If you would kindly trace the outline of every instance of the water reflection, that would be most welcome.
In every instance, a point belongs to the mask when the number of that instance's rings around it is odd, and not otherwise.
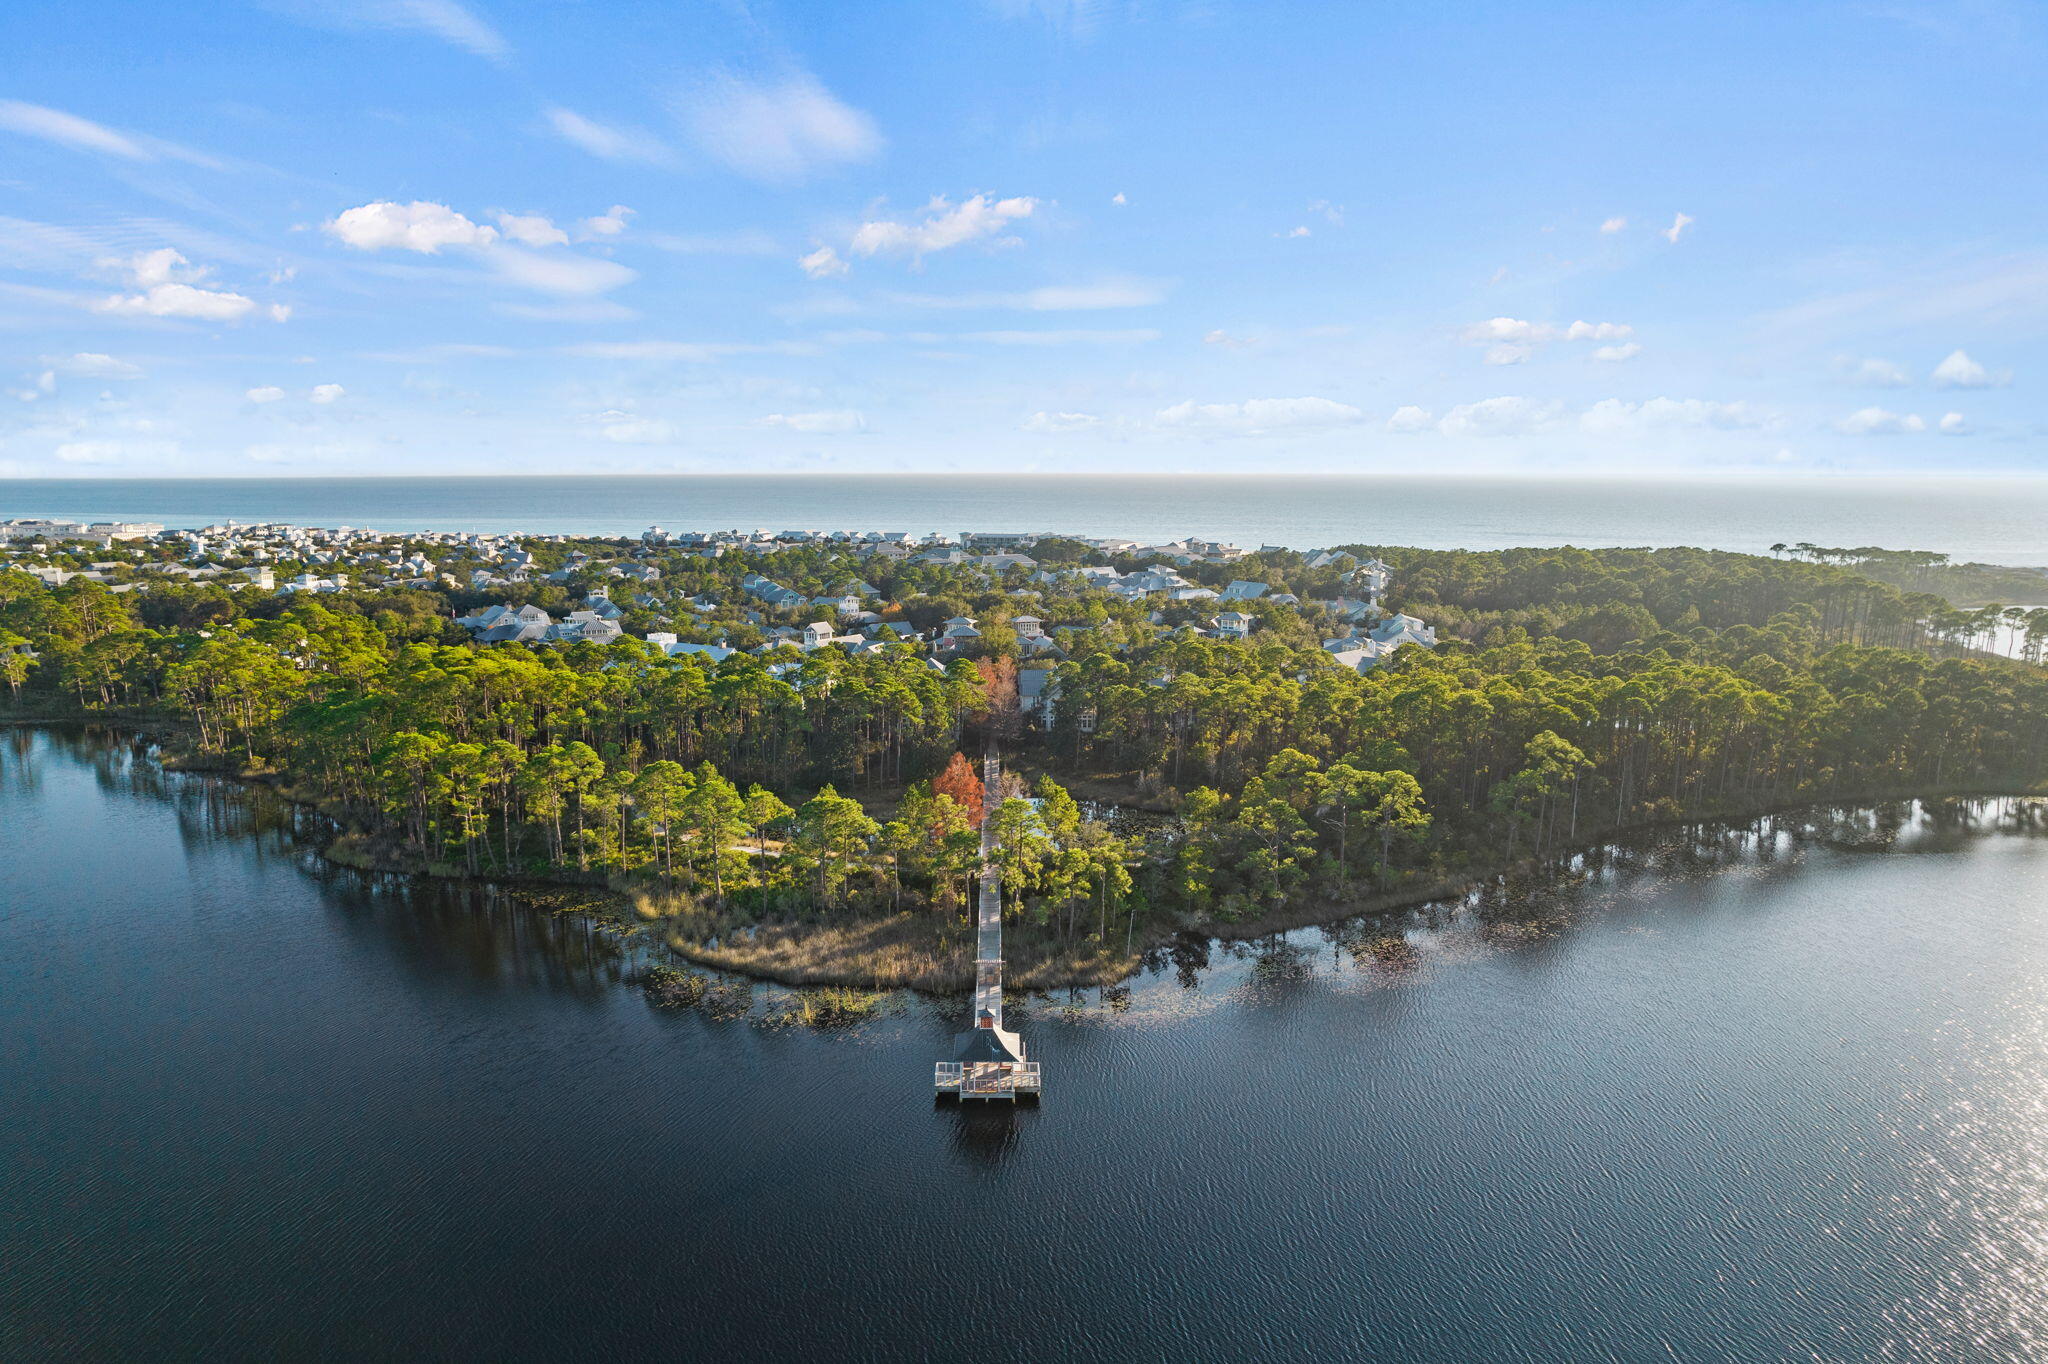
[[[957,1165],[982,1174],[997,1174],[1017,1156],[1025,1128],[1039,1117],[1037,1103],[960,1102],[956,1100],[934,1101],[948,1127],[949,1150]]]
[[[1687,830],[1583,856],[1557,877],[1494,884],[1433,904],[1245,941],[1172,940],[1112,990],[1047,992],[1017,1009],[1048,1087],[1042,1107],[926,1102],[931,1065],[961,1023],[958,1001],[904,999],[858,1025],[823,1032],[781,1024],[788,992],[761,986],[744,1019],[649,1007],[627,989],[641,962],[588,917],[548,913],[505,891],[359,874],[317,860],[320,826],[267,791],[155,770],[144,749],[55,740],[38,755],[9,734],[0,748],[0,1146],[26,1155],[1,1164],[0,1357],[483,1357],[971,1357],[1451,1359],[2039,1359],[2048,1353],[2048,874],[2039,802],[1887,807]],[[1019,1308],[978,1314],[995,1258]]]

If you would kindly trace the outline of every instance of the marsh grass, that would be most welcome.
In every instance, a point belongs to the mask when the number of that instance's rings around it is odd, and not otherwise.
[[[772,1022],[818,1028],[844,1027],[854,1025],[882,1012],[889,1000],[888,993],[839,987],[800,990],[790,996],[770,1018]]]
[[[703,1002],[707,993],[707,979],[703,974],[662,965],[657,965],[646,969],[641,978],[641,984],[650,1002],[665,1008],[686,1008],[695,1007]]]

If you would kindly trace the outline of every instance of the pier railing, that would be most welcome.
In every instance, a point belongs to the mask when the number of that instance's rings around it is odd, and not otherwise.
[[[935,1091],[965,1098],[1013,1099],[1020,1094],[1038,1094],[1041,1087],[1040,1065],[1035,1062],[1011,1063],[980,1063],[938,1062],[935,1066]]]

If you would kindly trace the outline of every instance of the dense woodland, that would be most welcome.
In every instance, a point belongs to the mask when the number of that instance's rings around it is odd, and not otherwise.
[[[1303,597],[1303,607],[1252,602],[1260,626],[1247,643],[1219,641],[1178,628],[1192,612],[1118,600],[1079,585],[933,565],[879,564],[820,549],[742,561],[659,556],[663,586],[632,622],[743,644],[749,623],[728,603],[689,614],[672,605],[687,594],[731,594],[749,568],[812,591],[862,576],[915,626],[967,613],[985,622],[981,649],[936,669],[915,643],[873,653],[738,653],[715,666],[628,640],[540,648],[473,645],[451,618],[492,594],[413,589],[292,598],[169,583],[122,595],[82,578],[55,589],[0,569],[0,683],[17,714],[178,718],[195,759],[269,775],[336,812],[379,855],[456,874],[545,875],[651,888],[737,922],[928,912],[958,921],[985,817],[999,822],[1005,897],[1016,914],[1058,941],[1128,944],[1177,923],[1257,920],[1557,853],[1622,827],[1834,798],[1917,792],[2038,789],[2048,781],[2048,612],[1962,611],[1833,563],[1681,550],[1439,552],[1372,547],[1396,569],[1389,602],[1438,626],[1440,648],[1407,647],[1365,674],[1337,665],[1319,643],[1335,629],[1310,600],[1341,595],[1342,582],[1287,552],[1183,570],[1201,581],[1256,576]],[[1049,727],[1016,713],[1017,639],[1002,623],[1029,610],[1061,640]],[[995,739],[1030,787],[984,793],[965,758]],[[2035,663],[1977,653],[2008,644]]]

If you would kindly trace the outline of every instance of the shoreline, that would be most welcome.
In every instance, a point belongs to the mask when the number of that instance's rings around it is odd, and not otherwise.
[[[156,761],[164,770],[264,787],[291,805],[315,811],[340,830],[313,850],[328,864],[363,873],[412,877],[502,889],[538,911],[578,914],[630,941],[643,932],[655,935],[643,945],[694,967],[795,989],[906,990],[932,999],[964,995],[972,987],[971,932],[961,930],[957,944],[934,932],[929,910],[865,916],[839,924],[780,921],[744,926],[753,934],[766,929],[778,943],[812,946],[829,935],[866,937],[866,956],[904,948],[921,936],[927,951],[937,944],[960,960],[937,980],[892,975],[878,965],[854,966],[864,959],[861,943],[851,944],[842,969],[780,966],[657,930],[662,916],[643,913],[644,893],[600,877],[591,880],[450,874],[343,846],[354,835],[321,806],[320,796],[290,786],[284,773],[253,772],[220,765],[182,765],[162,754],[159,742]],[[1087,963],[1051,957],[1026,958],[1009,973],[1011,984],[1022,994],[1073,988],[1112,988],[1142,971],[1145,956],[1184,935],[1215,942],[1244,942],[1468,897],[1478,891],[1531,876],[1555,880],[1577,859],[1681,829],[1734,829],[1766,819],[1813,812],[1871,809],[1900,802],[2048,799],[2048,788],[1961,788],[1864,791],[1605,829],[1602,837],[1564,847],[1551,859],[1526,858],[1339,901],[1327,897],[1244,921],[1189,920],[1132,943],[1130,952],[1097,951]],[[152,731],[185,729],[173,719],[0,716],[0,728],[104,727],[150,740]],[[547,908],[541,901],[545,892],[584,892],[602,903]]]

